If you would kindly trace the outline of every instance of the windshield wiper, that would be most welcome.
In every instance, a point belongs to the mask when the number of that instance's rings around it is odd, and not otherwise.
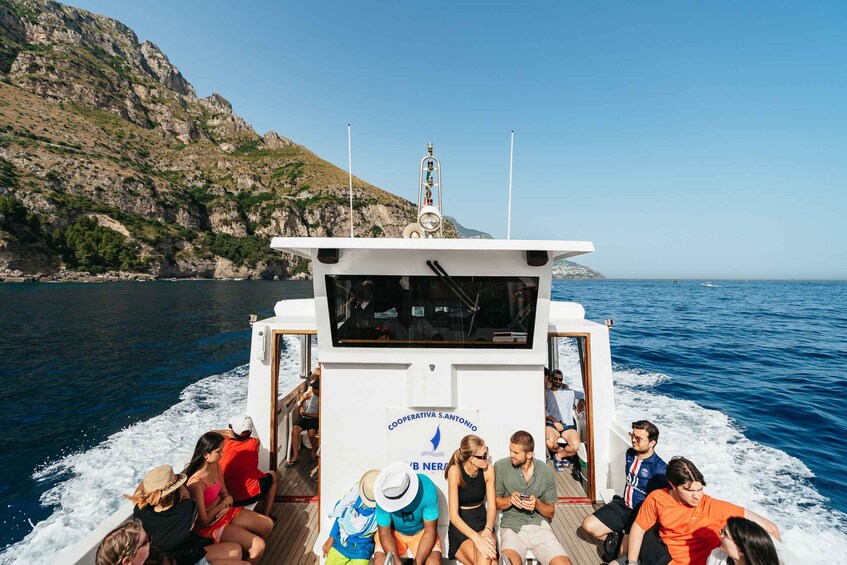
[[[452,277],[435,261],[427,260],[426,263],[429,268],[434,272],[439,279],[447,285],[456,296],[471,312],[475,312],[479,311],[479,307],[475,304]]]

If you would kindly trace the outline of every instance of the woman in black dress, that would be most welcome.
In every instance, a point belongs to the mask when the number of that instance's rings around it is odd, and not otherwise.
[[[448,483],[448,499],[450,522],[448,533],[448,559],[457,559],[467,565],[491,565],[497,556],[496,543],[493,527],[496,515],[494,477],[494,467],[490,464],[488,449],[482,439],[475,435],[467,435],[461,441],[460,448],[455,451],[445,470],[445,477]]]

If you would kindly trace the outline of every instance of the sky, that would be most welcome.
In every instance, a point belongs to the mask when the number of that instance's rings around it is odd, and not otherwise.
[[[504,239],[507,235],[510,131],[515,130],[511,225],[512,239],[592,240],[597,251],[576,260],[613,278],[847,279],[847,2],[504,2],[440,1],[424,2],[225,2],[221,0],[73,0],[67,3],[119,20],[160,47],[202,97],[217,91],[261,134],[271,129],[347,170],[347,123],[352,124],[353,175],[415,202],[420,162],[430,141],[442,163],[444,211],[464,225]]]

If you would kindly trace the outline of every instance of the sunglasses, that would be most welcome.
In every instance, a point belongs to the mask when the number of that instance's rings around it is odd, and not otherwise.
[[[487,460],[489,456],[489,450],[487,447],[483,455],[472,455],[470,456],[479,460]]]
[[[644,443],[648,443],[649,439],[639,437],[631,432],[630,431],[629,436],[631,440],[632,441],[638,444]]]

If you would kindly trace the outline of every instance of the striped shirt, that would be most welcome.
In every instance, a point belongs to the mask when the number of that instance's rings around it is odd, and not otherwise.
[[[626,485],[623,496],[625,502],[631,509],[639,506],[650,492],[658,488],[668,488],[667,480],[665,476],[666,464],[655,452],[649,457],[643,460],[638,458],[634,450],[631,448],[626,451]]]

